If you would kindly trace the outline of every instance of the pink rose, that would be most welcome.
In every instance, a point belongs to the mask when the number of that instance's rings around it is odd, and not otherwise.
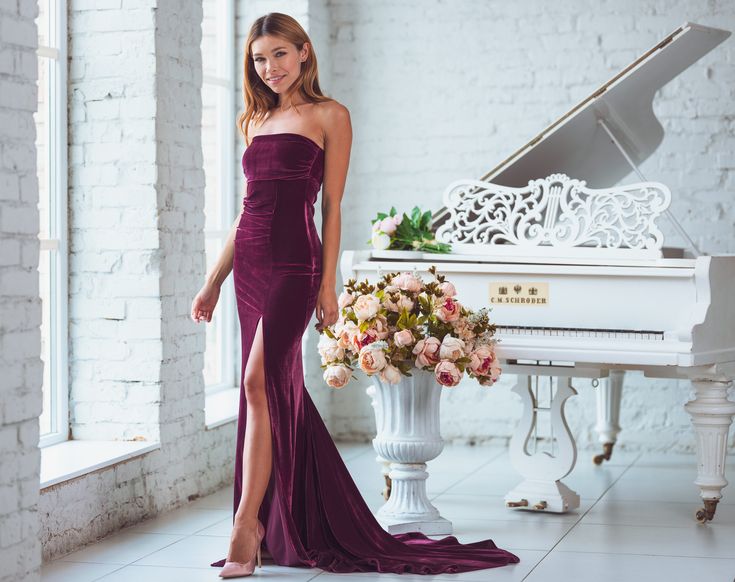
[[[342,348],[347,349],[353,345],[355,336],[359,334],[359,327],[352,321],[346,321],[341,327],[337,335],[339,344]]]
[[[492,378],[493,382],[496,382],[499,378],[502,372],[502,368],[499,365],[495,364],[491,367],[490,374],[491,379]]]
[[[423,281],[408,272],[403,272],[396,276],[392,280],[392,284],[397,286],[400,289],[414,293],[420,292],[423,287]]]
[[[386,383],[391,384],[398,384],[401,380],[402,374],[398,368],[388,363],[379,373],[380,380]]]
[[[352,304],[354,300],[354,295],[344,290],[338,297],[338,308],[342,309],[347,306]]]
[[[439,362],[440,358],[439,355],[440,343],[438,339],[434,337],[431,337],[419,340],[413,348],[412,353],[416,355],[416,365],[420,368],[431,366]]]
[[[400,347],[410,346],[414,341],[414,337],[409,329],[405,329],[394,333],[393,339],[396,345]]]
[[[440,347],[440,351],[439,355],[442,360],[446,360],[455,361],[465,355],[464,353],[465,345],[461,339],[454,337],[449,334],[446,334],[443,339]]]
[[[378,315],[374,320],[373,324],[373,328],[375,332],[377,339],[383,339],[387,338],[390,332],[387,319],[384,315]]]
[[[478,376],[484,376],[488,374],[492,365],[495,361],[495,356],[494,351],[491,346],[484,344],[473,350],[470,354],[470,361],[469,366],[472,373]]]
[[[363,348],[368,345],[378,340],[377,332],[374,328],[370,328],[360,334],[359,330],[352,338],[352,347],[355,352],[359,352]]]
[[[453,297],[457,294],[455,286],[450,282],[446,281],[440,285],[439,288],[442,292],[445,297]]]
[[[360,350],[358,362],[360,367],[366,374],[371,375],[376,373],[387,365],[385,354],[382,347],[374,346],[371,343]]]
[[[409,313],[413,310],[415,305],[414,301],[410,297],[401,294],[396,301],[391,300],[390,295],[386,293],[384,297],[383,303],[387,310],[394,312],[399,312],[405,308]]]
[[[380,300],[372,294],[360,295],[354,302],[353,310],[359,321],[365,321],[370,319],[377,314],[380,306]]]
[[[455,321],[461,316],[461,307],[458,301],[446,296],[441,302],[434,312],[437,318],[441,321],[446,323]]]
[[[349,380],[352,374],[352,370],[344,365],[340,364],[338,365],[329,366],[324,370],[323,378],[328,385],[333,388],[343,388]]]
[[[435,366],[434,374],[438,382],[443,386],[452,387],[456,386],[460,381],[462,375],[460,371],[453,362],[442,360]]]
[[[386,234],[391,235],[396,231],[397,225],[393,218],[393,217],[388,216],[381,221],[380,226],[380,230]]]

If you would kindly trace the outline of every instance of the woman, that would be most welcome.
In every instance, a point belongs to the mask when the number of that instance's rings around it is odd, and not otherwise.
[[[391,535],[380,526],[363,500],[304,385],[300,340],[315,308],[320,332],[337,321],[336,270],[341,231],[340,206],[347,174],[352,138],[349,110],[320,92],[317,63],[309,37],[298,23],[286,14],[272,13],[255,20],[247,37],[244,64],[245,110],[238,123],[247,145],[242,164],[248,184],[242,212],[207,282],[192,303],[192,317],[197,321],[210,321],[223,282],[232,269],[242,336],[243,363],[237,441],[233,528],[228,558],[211,565],[224,566],[220,576],[227,578],[252,575],[263,544],[277,565],[317,567],[334,572],[372,571],[427,573],[458,572],[498,566],[519,561],[515,555],[497,548],[491,540],[462,545],[452,536],[435,541],[418,532]],[[314,204],[322,183],[322,245],[313,221]]]

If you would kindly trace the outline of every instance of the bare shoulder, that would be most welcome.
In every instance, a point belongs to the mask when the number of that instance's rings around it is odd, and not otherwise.
[[[317,109],[320,123],[325,139],[333,138],[343,138],[351,136],[351,121],[349,111],[347,107],[335,100],[320,103]]]
[[[323,124],[324,129],[327,130],[330,125],[337,125],[349,123],[350,119],[350,114],[347,107],[335,100],[319,103],[317,110]]]

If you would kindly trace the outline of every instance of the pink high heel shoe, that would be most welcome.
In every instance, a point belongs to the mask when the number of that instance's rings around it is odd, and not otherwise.
[[[258,519],[256,536],[257,534],[258,542],[256,553],[251,560],[245,563],[226,561],[219,575],[222,578],[232,578],[248,576],[254,574],[256,558],[258,567],[261,567],[261,543],[265,533],[264,527]]]

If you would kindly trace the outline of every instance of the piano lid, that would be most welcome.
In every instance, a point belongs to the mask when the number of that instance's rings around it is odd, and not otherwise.
[[[636,165],[647,159],[663,140],[663,129],[652,109],[653,96],[659,89],[730,36],[730,31],[689,23],[685,23],[625,68],[488,173],[481,180],[512,187],[526,186],[531,179],[542,178],[554,173],[561,173],[587,182],[588,186],[598,188],[613,186],[631,171],[631,167],[597,120],[602,118]]]

